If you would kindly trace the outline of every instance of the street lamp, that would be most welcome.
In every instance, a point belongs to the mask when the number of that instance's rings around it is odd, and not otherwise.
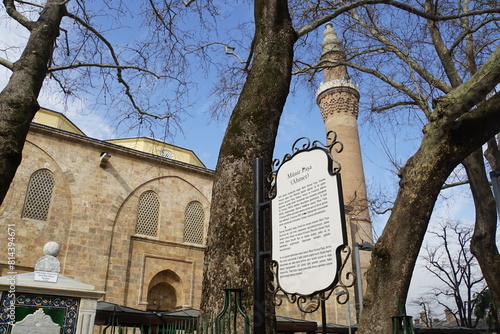
[[[497,212],[500,218],[500,172],[498,171],[491,171],[490,173],[490,177],[493,190],[493,194],[495,199],[496,204]]]
[[[363,290],[361,273],[360,262],[360,257],[359,250],[372,251],[374,247],[374,245],[368,242],[361,243],[354,243],[354,252],[356,271],[356,277],[358,297],[359,304],[358,323],[361,316],[363,306]]]

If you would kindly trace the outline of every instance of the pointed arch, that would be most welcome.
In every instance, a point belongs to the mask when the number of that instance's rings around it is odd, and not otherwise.
[[[168,311],[175,310],[177,306],[178,296],[181,285],[181,279],[177,274],[170,270],[163,270],[155,275],[151,280],[148,289],[147,301],[148,303],[147,310],[164,311]]]

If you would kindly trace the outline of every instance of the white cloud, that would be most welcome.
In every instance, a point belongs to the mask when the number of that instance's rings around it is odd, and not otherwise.
[[[94,138],[102,140],[116,138],[115,126],[112,126],[109,121],[105,118],[103,114],[94,111],[86,106],[84,101],[75,99],[70,99],[66,98],[60,93],[49,93],[50,89],[46,90],[43,90],[39,97],[39,104],[43,107],[62,113],[67,117],[88,136]],[[64,106],[61,101],[65,101]]]

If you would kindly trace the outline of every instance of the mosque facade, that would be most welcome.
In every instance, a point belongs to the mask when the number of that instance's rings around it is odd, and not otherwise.
[[[23,159],[0,211],[0,225],[14,227],[16,244],[15,269],[17,273],[33,271],[38,256],[47,241],[57,241],[61,246],[61,274],[95,286],[96,290],[106,291],[105,301],[146,310],[198,307],[200,301],[205,239],[213,177],[213,171],[206,169],[193,152],[148,138],[130,138],[121,140],[103,141],[87,137],[63,115],[49,110],[40,110],[32,125],[23,150]],[[0,260],[0,277],[12,271],[6,258]],[[2,254],[7,254],[7,243],[2,243]]]

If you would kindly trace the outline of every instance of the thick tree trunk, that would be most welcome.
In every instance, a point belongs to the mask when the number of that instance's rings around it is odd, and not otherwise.
[[[467,158],[464,163],[470,183],[470,187],[473,195],[476,217],[474,233],[471,242],[471,250],[477,259],[492,295],[496,309],[500,309],[500,257],[496,243],[497,218],[495,201],[491,191],[483,160],[482,150],[477,150]]]
[[[499,93],[487,101],[477,104],[499,82],[498,60],[500,49],[497,49],[479,75],[473,77],[466,83],[438,101],[434,113],[434,118],[424,127],[424,137],[417,153],[410,159],[401,171],[400,187],[392,213],[372,253],[371,265],[367,273],[368,284],[360,327],[358,334],[377,333],[383,334],[392,332],[391,317],[398,314],[397,306],[398,298],[405,303],[412,274],[436,199],[444,182],[453,169],[475,150],[500,131],[500,113],[498,113]],[[476,104],[476,109],[469,109]]]
[[[476,216],[475,229],[471,243],[471,250],[477,258],[486,280],[490,288],[497,305],[500,303],[500,267],[500,256],[495,242],[496,230],[496,214],[494,198],[492,196],[485,170],[483,159],[482,150],[478,149],[465,159],[463,163],[467,171],[474,200]],[[452,87],[457,88],[462,84],[462,81],[454,61],[442,38],[437,22],[433,21],[428,21],[428,25],[433,41],[435,47]],[[465,38],[465,50],[467,67],[471,75],[477,73],[477,67],[474,42],[472,34],[468,34]],[[467,18],[462,18],[461,23],[465,31],[470,30],[469,22]],[[426,0],[426,7],[427,11],[434,11],[434,5],[432,1]],[[467,2],[463,4],[464,8],[470,7]],[[481,94],[476,98],[480,98],[483,94]]]
[[[12,75],[7,85],[0,94],[0,204],[2,203],[22,158],[22,151],[27,133],[31,122],[39,107],[37,99],[47,72],[49,60],[51,59],[56,39],[59,34],[59,26],[65,11],[65,7],[60,0],[48,0],[38,20],[30,25],[30,36],[26,46],[19,60],[13,64]]]
[[[204,315],[212,315],[221,310],[223,289],[228,288],[239,288],[243,290],[244,308],[252,320],[253,296],[253,227],[252,222],[253,202],[252,162],[257,157],[262,158],[266,166],[271,166],[274,144],[280,118],[289,90],[293,53],[293,45],[297,37],[292,27],[286,0],[255,0],[255,14],[256,30],[254,40],[254,59],[249,74],[231,118],[222,143],[217,166],[212,198],[211,214],[205,258],[204,277],[201,308]],[[268,332],[273,332],[271,327]]]
[[[420,150],[413,156],[402,171],[401,176],[400,189],[390,218],[372,253],[371,265],[367,273],[367,280],[368,284],[359,333],[392,333],[391,317],[398,315],[398,299],[405,302],[414,267],[435,201],[439,193],[441,186],[458,162],[448,160],[449,152],[441,151],[446,147],[445,143],[441,143],[440,147],[426,144],[434,140],[428,137],[424,140]]]

